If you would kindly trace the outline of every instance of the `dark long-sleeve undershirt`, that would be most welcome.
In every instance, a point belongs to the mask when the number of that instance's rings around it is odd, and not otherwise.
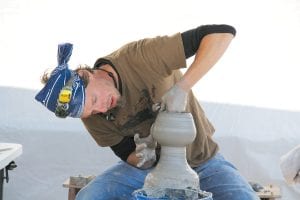
[[[204,37],[209,34],[216,33],[230,33],[234,35],[235,37],[236,32],[235,28],[231,26],[222,24],[223,25],[206,25],[200,26],[194,29],[189,30],[182,33],[181,33],[184,49],[186,59],[192,56],[196,53],[201,42]]]

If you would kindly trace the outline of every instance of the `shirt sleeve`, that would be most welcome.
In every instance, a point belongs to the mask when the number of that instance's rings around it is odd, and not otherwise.
[[[128,157],[131,153],[135,151],[136,146],[133,137],[124,137],[122,140],[122,141],[115,145],[111,146],[111,148],[115,154],[116,155],[124,161],[126,162]]]
[[[209,34],[216,33],[230,33],[235,36],[236,32],[235,28],[229,25],[222,24],[220,25],[205,25],[186,31],[182,33],[181,34],[182,39],[184,48],[185,57],[188,58],[192,56],[196,53],[201,42],[204,37]]]
[[[144,39],[134,42],[128,44],[122,48],[116,53],[123,61],[131,66],[133,70],[138,70],[143,69],[144,73],[148,73],[147,71],[156,73],[158,77],[159,76],[165,77],[170,75],[172,72],[174,70],[186,67],[186,62],[182,40],[180,33],[169,36],[160,36],[153,38],[148,38]],[[135,67],[139,68],[140,69],[135,69]]]

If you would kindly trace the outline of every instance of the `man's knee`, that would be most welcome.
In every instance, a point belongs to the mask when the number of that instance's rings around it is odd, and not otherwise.
[[[132,198],[132,193],[134,190],[133,188],[125,184],[114,181],[113,180],[101,181],[97,181],[93,182],[93,181],[79,191],[76,197],[76,200],[109,200],[113,199],[124,200],[128,200]]]

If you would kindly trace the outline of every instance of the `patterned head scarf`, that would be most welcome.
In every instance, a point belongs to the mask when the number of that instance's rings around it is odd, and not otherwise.
[[[68,116],[75,118],[79,118],[82,114],[84,106],[85,96],[85,90],[84,85],[82,80],[79,76],[75,71],[69,69],[68,62],[72,53],[73,45],[69,43],[63,44],[58,44],[58,53],[57,57],[58,61],[58,65],[52,72],[48,81],[44,87],[35,97],[36,100],[40,102],[51,111],[55,113],[56,116],[64,118]]]

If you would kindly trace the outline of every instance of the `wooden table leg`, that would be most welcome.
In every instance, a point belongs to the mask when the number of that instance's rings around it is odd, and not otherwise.
[[[68,196],[68,200],[75,200],[76,195],[80,190],[80,188],[69,188]]]

